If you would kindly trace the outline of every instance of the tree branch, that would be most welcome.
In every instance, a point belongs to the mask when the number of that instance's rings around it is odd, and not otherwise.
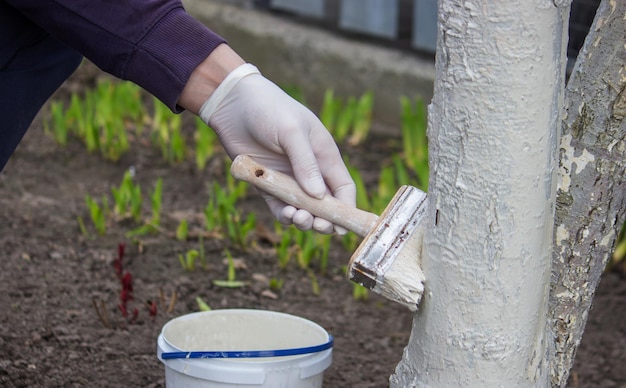
[[[626,29],[626,3],[622,1],[603,0],[598,9],[595,19],[576,63],[565,93],[566,113],[561,140],[554,241],[550,304],[550,316],[555,342],[553,352],[550,357],[552,387],[562,387],[566,384],[576,351],[581,341],[594,294],[604,269],[611,255],[625,217],[626,202],[626,65],[625,33]]]

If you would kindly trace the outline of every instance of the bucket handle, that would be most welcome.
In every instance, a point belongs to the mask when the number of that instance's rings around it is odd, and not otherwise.
[[[218,351],[166,352],[161,353],[161,359],[177,359],[184,358],[189,359],[206,358],[210,359],[229,358],[253,358],[276,357],[290,356],[307,354],[320,352],[333,347],[334,339],[332,335],[329,335],[329,340],[324,344],[306,347],[271,350],[241,351]]]

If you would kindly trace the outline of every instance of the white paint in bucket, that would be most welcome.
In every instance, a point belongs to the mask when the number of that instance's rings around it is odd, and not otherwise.
[[[158,356],[165,366],[166,387],[171,388],[196,388],[200,387],[223,388],[250,387],[318,388],[322,387],[323,373],[332,363],[332,348],[318,352],[293,356],[250,358],[187,358],[163,359],[162,354],[170,352],[209,352],[258,351],[313,347],[330,342],[331,337],[321,326],[303,318],[287,314],[262,310],[240,309],[223,309],[189,314],[173,319],[164,326],[158,338]]]

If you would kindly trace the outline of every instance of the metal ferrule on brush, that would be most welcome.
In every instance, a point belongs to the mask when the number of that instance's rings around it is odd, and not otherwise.
[[[401,253],[406,243],[415,233],[425,215],[427,196],[424,192],[411,186],[402,186],[392,200],[368,235],[351,257],[349,268],[349,279],[369,289],[373,290],[385,284],[385,275]],[[417,251],[412,253],[416,255],[415,260],[419,259]]]

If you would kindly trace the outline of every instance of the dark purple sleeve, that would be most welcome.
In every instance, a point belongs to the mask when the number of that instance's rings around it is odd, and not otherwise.
[[[136,83],[161,100],[174,111],[182,110],[176,104],[191,73],[213,50],[226,41],[186,13],[180,0],[5,0],[53,36],[77,50],[103,70],[120,78]]]

